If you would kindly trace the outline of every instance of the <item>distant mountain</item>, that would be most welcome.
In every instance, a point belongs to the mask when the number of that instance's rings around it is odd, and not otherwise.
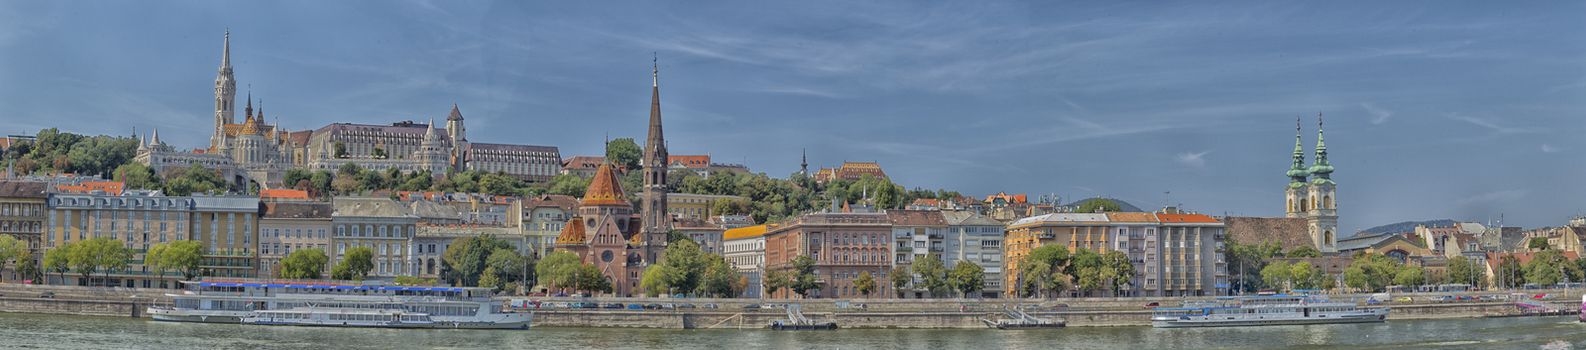
[[[1358,232],[1353,236],[1395,233],[1412,232],[1416,226],[1423,225],[1430,227],[1445,227],[1452,226],[1457,223],[1454,219],[1437,219],[1436,220],[1414,221],[1407,221],[1378,226],[1370,228]]]
[[[1066,205],[1071,208],[1077,208],[1087,202],[1101,200],[1110,201],[1117,204],[1122,212],[1143,212],[1140,208],[1122,200],[1113,198],[1099,197],[1090,198],[1079,200]]]

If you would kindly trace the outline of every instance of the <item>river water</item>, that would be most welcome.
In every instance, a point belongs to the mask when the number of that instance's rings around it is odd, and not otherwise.
[[[695,330],[536,328],[529,330],[407,330],[281,327],[156,322],[142,319],[0,313],[0,348],[11,349],[513,349],[861,349],[1118,349],[1151,350],[1217,348],[1260,349],[1319,349],[1330,348],[1367,349],[1427,348],[1472,349],[1563,349],[1586,348],[1586,326],[1569,317],[1430,320],[1405,320],[1374,324],[1360,324],[1226,328],[1160,329],[1145,327],[1080,327],[1052,330],[997,331],[993,330],[856,330],[785,332],[762,330]]]

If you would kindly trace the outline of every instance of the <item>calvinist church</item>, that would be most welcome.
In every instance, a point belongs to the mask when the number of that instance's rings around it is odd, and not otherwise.
[[[614,294],[620,296],[633,296],[641,293],[639,286],[645,268],[657,262],[667,245],[668,234],[672,227],[672,219],[667,210],[667,190],[666,186],[668,153],[662,130],[658,83],[658,68],[652,68],[652,97],[648,132],[641,161],[643,180],[640,213],[634,215],[632,206],[628,201],[614,166],[607,160],[598,167],[574,216],[570,218],[556,240],[557,249],[573,252],[585,263],[595,265],[612,284]]]

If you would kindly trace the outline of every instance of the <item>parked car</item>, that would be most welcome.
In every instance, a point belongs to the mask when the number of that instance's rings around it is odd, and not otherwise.
[[[708,309],[718,309],[719,305],[712,303],[708,303],[703,305],[703,308]]]
[[[570,296],[566,293],[564,292],[559,292],[553,295],[555,297],[566,297]]]
[[[652,303],[653,304],[648,304],[644,306],[646,309],[650,309],[654,310],[657,309],[661,309],[661,305],[660,304]]]
[[[686,298],[686,295],[681,293],[679,293],[672,296],[674,298]]]
[[[579,305],[577,307],[577,308],[586,309],[595,309],[599,308],[599,304],[592,302],[580,302],[575,304]]]
[[[1454,301],[1456,300],[1454,296],[1449,295],[1445,295],[1443,296],[1439,296],[1434,298],[1433,301],[1438,302],[1449,302]]]
[[[758,304],[748,304],[741,307],[744,309],[749,311],[753,311],[758,310],[762,308],[762,306]]]
[[[696,308],[696,306],[692,304],[686,303],[681,303],[676,305],[676,308],[681,309],[692,309]]]
[[[1142,308],[1149,309],[1160,307],[1160,303],[1158,302],[1153,301],[1153,302],[1146,303]]]
[[[40,298],[52,299],[55,298],[55,293],[51,292],[44,292],[39,295],[39,299]]]
[[[605,310],[606,309],[621,309],[625,307],[623,304],[619,303],[609,303],[604,305]]]
[[[635,303],[636,304],[628,304],[625,309],[632,310],[642,310],[644,309],[643,305]]]
[[[1395,303],[1396,302],[1406,303],[1413,302],[1413,298],[1405,296],[1403,297],[1399,297],[1395,299]]]

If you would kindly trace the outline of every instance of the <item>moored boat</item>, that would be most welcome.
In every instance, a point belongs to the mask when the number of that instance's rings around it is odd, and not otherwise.
[[[167,294],[173,301],[172,306],[151,306],[146,310],[152,319],[159,321],[262,324],[285,324],[316,323],[301,325],[434,328],[528,329],[532,319],[532,313],[506,312],[504,307],[491,298],[492,292],[486,288],[395,286],[372,283],[337,281],[205,280],[196,282],[184,282],[187,289],[179,294]],[[391,315],[396,315],[390,324],[377,323]],[[318,322],[322,316],[338,322]],[[306,313],[314,317],[300,316]]]
[[[1160,328],[1285,325],[1384,322],[1391,309],[1386,307],[1376,308],[1360,308],[1350,302],[1332,302],[1313,296],[1272,295],[1274,296],[1226,297],[1209,302],[1187,302],[1184,307],[1153,309],[1152,326]]]

